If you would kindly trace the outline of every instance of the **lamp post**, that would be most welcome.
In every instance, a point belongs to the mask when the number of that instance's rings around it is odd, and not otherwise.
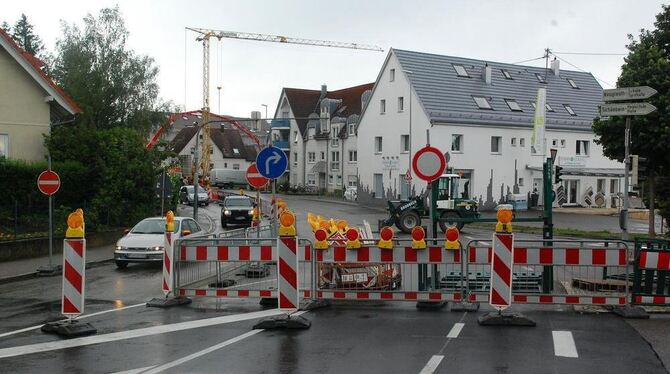
[[[402,70],[407,76],[408,81],[409,85],[409,131],[408,140],[409,144],[408,155],[408,171],[411,177],[412,152],[412,84],[409,78],[409,74],[413,74],[413,72],[409,70]],[[408,196],[411,195],[411,180],[407,181],[409,187]]]
[[[267,114],[268,109],[268,105],[264,104],[261,104],[261,106],[265,108],[265,119],[269,118],[268,117],[268,112]]]

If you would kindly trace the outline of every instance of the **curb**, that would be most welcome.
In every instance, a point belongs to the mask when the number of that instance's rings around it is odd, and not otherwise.
[[[323,202],[332,204],[352,206],[353,207],[357,207],[374,210],[380,212],[387,213],[387,210],[385,208],[363,205],[356,203],[347,201],[343,199],[344,200],[321,199],[305,198],[300,199],[304,201],[319,202]],[[290,194],[286,196],[291,196]]]
[[[49,278],[47,277],[39,277],[36,270],[31,272],[3,277],[0,278],[0,285],[5,284],[26,280],[34,278]],[[104,264],[113,262],[114,260],[113,258],[109,259],[87,262],[86,264],[86,268],[94,268]],[[55,274],[54,273],[53,277],[58,276],[63,272],[59,272]]]

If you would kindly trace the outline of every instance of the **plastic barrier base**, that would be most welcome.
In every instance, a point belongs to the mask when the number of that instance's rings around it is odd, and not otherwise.
[[[483,326],[527,326],[532,327],[537,326],[535,322],[527,317],[519,313],[508,313],[493,312],[483,315],[478,318],[478,323]]]
[[[479,310],[480,303],[462,302],[455,302],[450,304],[450,311],[455,312],[475,312]]]
[[[264,306],[277,308],[278,306],[278,299],[276,298],[261,298],[259,305]]]
[[[268,318],[261,321],[253,326],[253,329],[308,329],[311,325],[311,321],[308,320],[301,316],[280,315],[274,317]]]
[[[318,299],[314,300],[310,300],[305,303],[300,309],[300,310],[307,311],[313,310],[325,307],[329,307],[332,303],[328,300],[324,299]]]
[[[430,310],[435,310],[444,308],[447,304],[447,302],[440,301],[440,302],[423,301],[419,301],[415,304],[417,309]]]
[[[46,266],[41,266],[36,270],[36,274],[41,277],[47,277],[54,276],[62,274],[62,267],[61,265],[49,267],[48,265]]]
[[[68,337],[76,337],[90,335],[97,333],[97,329],[90,324],[89,323],[81,322],[78,320],[72,320],[68,319],[68,320],[57,321],[48,323],[42,326],[41,331],[48,333],[53,333],[61,336]]]
[[[626,306],[618,308],[612,308],[612,312],[624,318],[637,319],[648,319],[650,318],[649,314],[642,308],[643,307],[626,305]]]
[[[174,298],[154,298],[147,302],[145,306],[149,307],[167,308],[175,306],[189,304],[193,301],[186,297],[178,297]]]

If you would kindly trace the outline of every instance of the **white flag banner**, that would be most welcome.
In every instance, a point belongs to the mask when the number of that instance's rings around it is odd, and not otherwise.
[[[531,145],[534,149],[536,153],[546,155],[545,144],[546,100],[546,88],[539,88],[538,90],[535,108],[534,122],[534,126],[531,139]]]

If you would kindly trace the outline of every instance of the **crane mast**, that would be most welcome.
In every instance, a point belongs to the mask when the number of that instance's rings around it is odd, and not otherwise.
[[[337,48],[374,51],[383,52],[383,49],[377,46],[364,44],[340,42],[310,39],[286,37],[287,36],[252,33],[227,31],[187,27],[186,29],[201,35],[195,40],[203,42],[203,104],[202,111],[204,131],[202,146],[202,154],[200,166],[203,177],[209,175],[211,142],[210,137],[210,111],[209,74],[210,38],[215,37],[219,40],[226,38],[268,42],[282,43]]]

